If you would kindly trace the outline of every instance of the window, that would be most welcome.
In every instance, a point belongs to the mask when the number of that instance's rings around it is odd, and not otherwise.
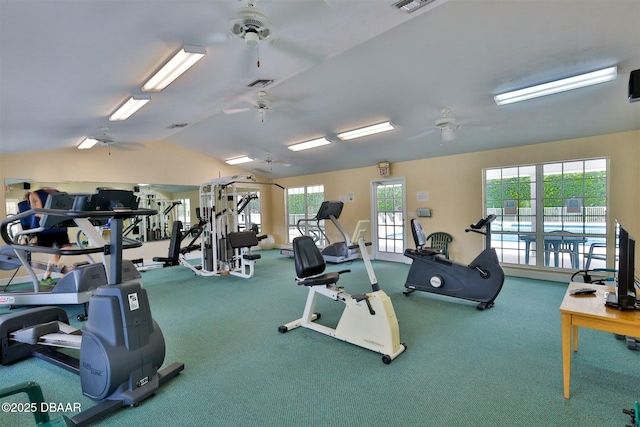
[[[607,178],[608,162],[605,158],[488,169],[484,172],[485,214],[494,214],[497,218],[492,225],[492,245],[503,263],[571,269],[594,268],[605,267],[603,251],[607,233]],[[592,257],[596,249],[598,257]]]
[[[318,230],[318,226],[315,221],[301,221],[301,220],[314,218],[324,200],[324,186],[320,185],[303,187],[287,188],[287,194],[288,242],[292,243],[294,238],[302,234],[309,235],[313,237],[317,244],[324,245],[324,234],[322,230]],[[324,221],[320,221],[320,227],[324,228]],[[298,221],[300,221],[300,231],[298,228]]]
[[[6,210],[7,217],[9,216],[18,214],[19,209],[18,208],[19,199],[6,199]]]
[[[190,215],[191,211],[190,204],[190,199],[180,199],[177,201],[181,203],[176,205],[176,220],[182,221],[184,229],[190,228],[191,224]]]

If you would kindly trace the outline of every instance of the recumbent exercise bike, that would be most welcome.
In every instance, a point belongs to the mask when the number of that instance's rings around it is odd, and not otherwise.
[[[479,302],[476,309],[481,310],[492,307],[495,299],[503,286],[505,276],[496,254],[495,249],[491,248],[491,222],[496,218],[493,214],[471,225],[465,232],[475,232],[485,236],[485,249],[468,265],[446,259],[437,251],[425,248],[427,241],[422,227],[416,218],[411,220],[411,227],[416,249],[406,249],[404,254],[413,260],[406,281],[404,294],[408,295],[415,290]]]

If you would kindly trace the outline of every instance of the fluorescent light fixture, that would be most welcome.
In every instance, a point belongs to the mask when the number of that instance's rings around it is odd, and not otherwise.
[[[241,157],[227,160],[224,162],[230,165],[235,165],[249,162],[253,162],[251,161],[255,160],[247,156],[243,156],[245,157]]]
[[[109,121],[122,121],[127,119],[141,108],[151,100],[151,97],[148,95],[133,95],[124,103],[109,117]]]
[[[78,149],[87,149],[92,148],[95,144],[99,142],[98,140],[94,138],[86,137],[80,144],[78,147]]]
[[[497,105],[503,105],[566,91],[609,81],[616,79],[617,75],[617,66],[613,66],[608,68],[555,81],[514,91],[496,95],[494,99]]]
[[[436,0],[401,0],[394,4],[394,6],[405,11],[409,13],[414,11]]]
[[[309,149],[329,144],[332,142],[323,137],[316,139],[312,140],[291,145],[286,148],[292,151],[300,151]]]
[[[198,46],[185,45],[155,73],[144,84],[141,89],[144,92],[160,92],[199,60],[206,54],[206,50],[202,47]]]
[[[342,140],[348,140],[366,136],[383,132],[395,129],[394,125],[389,122],[385,122],[345,132],[339,134],[336,136]]]

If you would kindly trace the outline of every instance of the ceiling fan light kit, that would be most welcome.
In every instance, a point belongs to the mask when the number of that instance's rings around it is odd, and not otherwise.
[[[496,104],[500,106],[544,96],[589,86],[614,80],[617,78],[617,65],[607,68],[584,74],[574,76],[542,84],[496,95],[494,97]]]
[[[250,4],[249,6],[242,8],[238,12],[237,17],[233,20],[231,30],[232,34],[244,39],[246,44],[252,47],[257,45],[259,41],[263,40],[269,37],[271,33],[270,26],[264,13]]]
[[[259,38],[258,34],[252,31],[250,31],[246,33],[244,37],[245,43],[248,47],[254,47],[258,46]]]
[[[443,142],[449,142],[455,139],[456,138],[455,131],[451,128],[442,128],[441,136]]]

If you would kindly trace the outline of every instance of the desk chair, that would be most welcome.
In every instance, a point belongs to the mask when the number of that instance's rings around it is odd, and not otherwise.
[[[445,232],[435,232],[428,235],[426,239],[427,241],[427,246],[431,249],[440,249],[445,258],[449,260],[448,244],[452,242],[453,239],[451,235]]]

